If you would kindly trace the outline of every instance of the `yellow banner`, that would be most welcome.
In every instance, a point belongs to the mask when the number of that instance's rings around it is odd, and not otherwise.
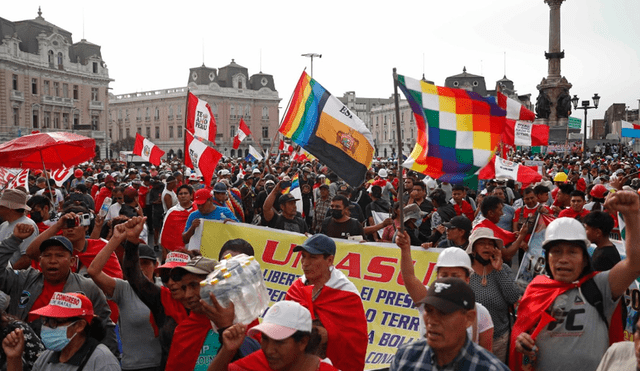
[[[335,239],[337,250],[334,262],[336,268],[341,270],[357,287],[362,298],[368,323],[369,341],[367,352],[365,370],[373,370],[388,367],[400,345],[416,340],[419,336],[418,329],[419,324],[418,313],[404,287],[400,271],[400,249],[393,244],[358,243],[354,241]],[[222,245],[230,239],[242,238],[248,241],[254,248],[256,257],[262,269],[272,304],[283,299],[289,287],[302,273],[299,253],[294,253],[293,248],[307,239],[304,235],[245,224],[204,221],[201,243],[201,251],[203,255],[217,259]],[[415,248],[412,253],[415,264],[415,274],[425,285],[435,278],[435,265],[438,253]]]

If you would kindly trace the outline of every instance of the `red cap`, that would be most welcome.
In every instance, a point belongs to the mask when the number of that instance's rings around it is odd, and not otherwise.
[[[195,192],[194,201],[195,205],[201,205],[203,204],[212,197],[211,190],[207,188],[203,188]]]
[[[76,169],[74,173],[74,176],[77,178],[79,178],[83,176],[84,174],[82,170],[80,169]]]
[[[30,312],[31,314],[48,317],[59,318],[84,317],[89,324],[94,314],[93,307],[91,300],[83,294],[77,293],[67,293],[55,292],[48,305]]]
[[[156,270],[164,268],[172,268],[182,266],[186,266],[191,257],[188,254],[180,252],[172,251],[167,254],[166,258],[165,263],[157,267]]]

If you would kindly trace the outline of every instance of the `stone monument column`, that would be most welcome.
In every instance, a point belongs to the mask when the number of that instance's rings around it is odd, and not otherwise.
[[[561,47],[561,15],[560,10],[562,3],[566,0],[543,0],[550,7],[549,40],[549,51],[545,52],[545,56],[548,61],[548,76],[542,79],[541,83],[537,87],[539,93],[536,104],[536,112],[537,116],[536,123],[543,123],[550,126],[550,141],[565,141],[567,137],[567,133],[568,117],[571,110],[571,106],[569,90],[572,86],[561,74],[561,61],[564,57],[564,52]]]

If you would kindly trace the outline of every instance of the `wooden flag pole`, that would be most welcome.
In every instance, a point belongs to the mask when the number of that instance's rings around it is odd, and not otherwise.
[[[401,165],[402,155],[402,144],[400,119],[399,106],[398,81],[397,78],[396,67],[393,68],[394,92],[395,111],[396,121],[396,131],[398,147],[397,168],[397,174],[399,175],[398,196],[399,208],[398,212],[400,221],[400,233],[404,233],[403,197],[404,189],[404,180],[402,176],[402,169]]]

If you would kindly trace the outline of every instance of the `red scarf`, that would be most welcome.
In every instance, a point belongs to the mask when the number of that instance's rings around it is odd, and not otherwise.
[[[210,321],[205,315],[192,312],[189,316],[176,327],[174,334],[165,369],[167,371],[173,371],[192,370],[194,369],[204,342],[211,327]]]
[[[535,340],[538,334],[551,322],[556,320],[545,311],[550,307],[558,296],[567,291],[581,286],[586,281],[594,277],[599,272],[593,272],[584,276],[577,282],[567,283],[554,280],[544,275],[538,275],[529,284],[524,295],[521,299],[518,308],[518,316],[511,333],[509,364],[510,369],[515,371],[522,370],[522,353],[517,352],[515,348],[515,342],[519,334],[535,328],[531,336]]]

